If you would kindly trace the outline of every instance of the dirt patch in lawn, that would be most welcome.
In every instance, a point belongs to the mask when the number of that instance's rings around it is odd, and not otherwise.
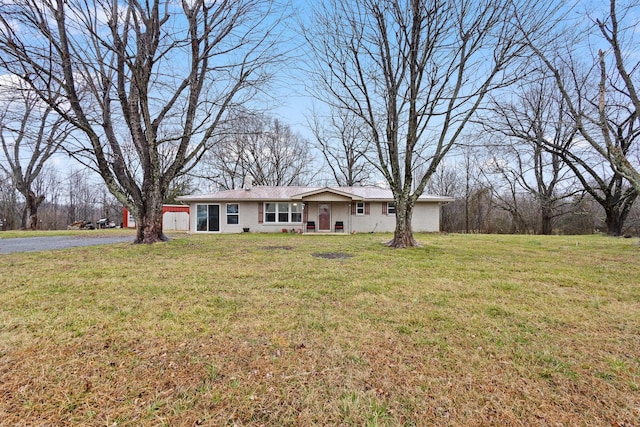
[[[335,252],[330,252],[326,253],[313,253],[312,256],[320,258],[331,259],[347,259],[353,257],[353,255],[345,253]]]
[[[295,248],[292,246],[263,246],[262,249],[265,250],[269,251],[270,250],[292,250]]]

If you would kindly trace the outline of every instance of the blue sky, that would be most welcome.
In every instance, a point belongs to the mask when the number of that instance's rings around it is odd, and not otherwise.
[[[291,10],[296,15],[287,21],[288,26],[285,32],[285,36],[291,39],[284,47],[291,50],[292,61],[283,68],[269,91],[269,100],[257,100],[255,104],[261,107],[266,107],[267,113],[280,119],[310,141],[312,137],[307,125],[307,118],[314,109],[322,111],[325,107],[323,103],[314,98],[305,91],[306,87],[310,82],[297,64],[303,63],[305,50],[300,37],[296,34],[298,19],[304,19],[308,14],[309,7],[313,4],[314,0],[291,0],[290,4]],[[589,11],[592,17],[599,16],[608,5],[602,1],[588,0],[581,0],[576,7],[577,12]],[[60,155],[54,160],[54,164],[60,169],[81,168],[65,155]],[[571,12],[568,17],[580,21],[589,20],[585,15]]]

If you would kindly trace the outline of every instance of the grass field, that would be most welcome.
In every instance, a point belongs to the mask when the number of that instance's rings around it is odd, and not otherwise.
[[[474,235],[417,235],[424,247],[397,251],[380,244],[392,236],[376,234],[340,236],[252,235],[179,235],[166,244],[143,246],[127,244],[0,256],[0,426],[67,425],[108,426],[280,425],[409,426],[519,426],[640,426],[640,247],[636,239],[617,239],[600,236],[562,237]]]

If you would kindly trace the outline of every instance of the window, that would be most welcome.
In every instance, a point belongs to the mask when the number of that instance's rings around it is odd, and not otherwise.
[[[395,215],[396,213],[395,203],[393,202],[388,202],[387,205],[387,214],[390,215]]]
[[[281,202],[277,203],[264,203],[264,223],[298,223],[302,222],[302,203],[286,203]]]
[[[220,205],[197,205],[196,213],[197,217],[197,223],[196,227],[197,231],[220,231]]]
[[[291,222],[293,223],[297,223],[302,222],[302,203],[292,203],[291,206]]]
[[[275,223],[276,221],[276,206],[278,206],[274,203],[265,203],[265,222],[270,222]]]
[[[370,215],[370,203],[368,202],[361,201],[359,202],[355,202],[351,204],[351,215],[355,215],[360,216]],[[383,214],[387,214],[384,212],[384,208],[386,208],[386,204],[383,204]]]
[[[278,222],[284,223],[289,222],[289,204],[287,203],[279,203],[277,204],[278,212]]]
[[[239,205],[237,204],[227,204],[226,207],[226,212],[227,224],[230,225],[235,225],[239,224]]]

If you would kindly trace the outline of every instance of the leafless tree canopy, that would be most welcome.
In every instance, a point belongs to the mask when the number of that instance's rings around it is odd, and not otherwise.
[[[245,188],[252,185],[277,186],[308,185],[315,174],[313,170],[314,164],[309,144],[302,136],[296,133],[286,124],[267,115],[247,112],[240,112],[229,118],[225,125],[225,131],[207,154],[203,162],[200,175],[214,183],[217,189],[228,189]]]
[[[5,2],[0,7],[0,56],[2,66],[14,75],[22,77],[43,100],[85,135],[70,150],[76,157],[99,172],[112,194],[132,212],[138,225],[138,242],[150,242],[166,239],[162,232],[161,207],[164,196],[172,180],[194,166],[206,151],[228,112],[248,101],[269,79],[277,52],[275,44],[278,17],[271,0],[173,1],[165,0],[117,2],[111,1],[86,2],[73,0],[27,0],[23,2]],[[52,96],[51,87],[63,87],[64,100]]]
[[[635,0],[630,2],[610,0],[605,10],[586,13],[593,26],[581,28],[587,36],[578,46],[574,43],[567,44],[564,39],[541,42],[529,41],[532,48],[552,75],[582,138],[636,188],[636,192],[640,192],[640,164],[637,157],[638,137],[640,133],[640,97],[638,93],[638,70],[640,63],[635,54],[636,50],[637,16],[640,6]],[[596,51],[596,46],[602,47]]]
[[[351,186],[363,184],[370,184],[374,174],[372,163],[367,158],[374,145],[370,143],[368,134],[361,129],[359,121],[347,110],[331,109],[328,115],[315,114],[309,124],[315,139],[315,144],[324,157],[326,167],[330,170],[335,184],[342,186]]]
[[[462,0],[358,0],[347,2],[334,0],[321,3],[317,8],[314,23],[307,28],[305,34],[313,53],[314,72],[318,85],[318,97],[327,100],[331,108],[345,111],[357,118],[363,131],[375,146],[375,165],[391,187],[396,200],[396,231],[391,246],[402,247],[415,245],[410,225],[413,205],[441,161],[454,145],[488,93],[518,78],[518,70],[510,65],[526,51],[524,41],[515,24],[518,17],[528,22],[531,38],[540,29],[548,11],[540,11],[540,3],[525,0],[509,2],[487,0],[479,7],[477,2]],[[422,166],[426,172],[418,183],[413,183],[414,170]]]
[[[482,117],[482,124],[489,138],[488,147],[492,157],[483,172],[494,177],[508,185],[509,192],[496,192],[496,199],[501,200],[513,214],[515,218],[522,218],[516,206],[519,194],[523,191],[532,195],[539,205],[540,219],[540,229],[535,231],[541,234],[552,234],[552,220],[566,211],[560,205],[582,191],[578,185],[564,153],[571,150],[576,143],[575,136],[577,131],[573,122],[566,112],[566,106],[555,89],[555,85],[549,79],[539,78],[528,84],[522,83],[520,90],[513,93],[511,101],[505,97],[492,99],[489,110],[490,114]],[[528,232],[533,231],[530,227],[523,227],[521,231]]]
[[[43,191],[38,191],[35,185],[44,168],[46,163],[56,152],[69,135],[70,126],[57,115],[49,105],[44,104],[34,92],[20,83],[18,79],[5,78],[0,85],[0,141],[3,153],[0,168],[11,180],[20,194],[24,197],[25,202],[21,222],[21,228],[29,228],[35,230],[38,225],[38,208],[45,199],[46,195]]]

